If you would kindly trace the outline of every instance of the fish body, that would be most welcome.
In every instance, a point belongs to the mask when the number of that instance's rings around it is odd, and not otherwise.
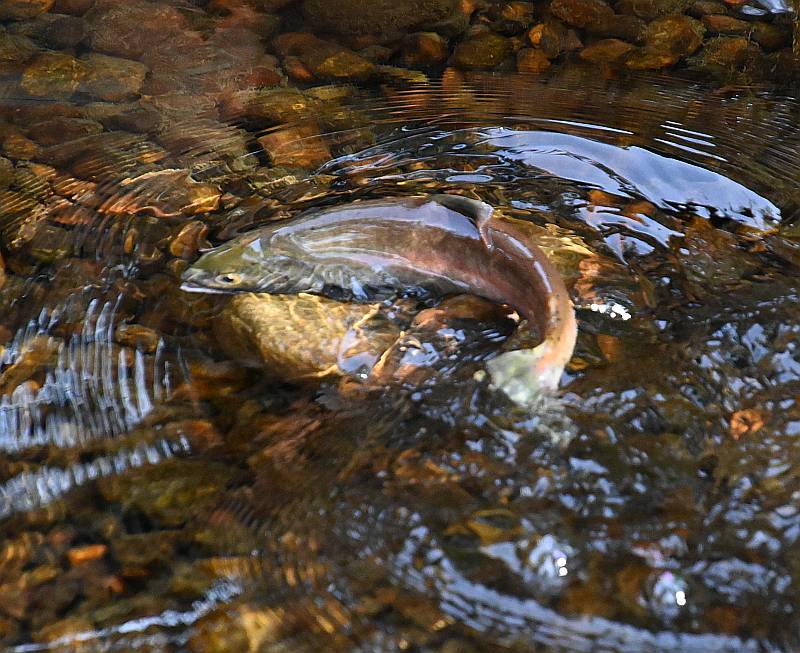
[[[493,383],[516,401],[523,404],[541,389],[554,390],[574,347],[576,332],[574,312],[563,282],[542,251],[526,235],[523,226],[511,220],[496,217],[490,205],[458,196],[437,195],[365,201],[304,213],[294,219],[249,232],[205,254],[184,273],[184,290],[207,292],[255,292],[277,294],[315,293],[336,299],[370,302],[398,295],[432,295],[470,293],[513,306],[536,330],[542,342],[534,348],[505,352],[486,363]]]

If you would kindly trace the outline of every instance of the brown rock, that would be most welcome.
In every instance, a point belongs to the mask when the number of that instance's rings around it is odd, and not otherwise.
[[[195,257],[200,249],[210,247],[207,240],[208,232],[208,226],[201,222],[196,220],[191,221],[184,225],[172,241],[169,250],[173,256],[189,260]]]
[[[86,26],[84,21],[74,16],[54,14],[43,14],[36,19],[12,24],[11,30],[15,33],[25,35],[44,46],[56,49],[70,49],[78,45],[86,35]]]
[[[750,24],[746,22],[727,15],[707,15],[702,17],[702,22],[710,32],[720,34],[744,34],[749,30]]]
[[[172,38],[179,38],[186,28],[185,19],[177,9],[163,3],[149,2],[145,0],[127,0],[123,3],[116,0],[96,0],[95,5],[85,15],[89,28],[87,43],[95,51],[131,59],[139,59],[143,53],[150,51],[158,45]]]
[[[258,139],[259,143],[264,151],[269,157],[274,166],[284,166],[306,168],[314,168],[331,159],[331,154],[327,144],[314,123],[309,121],[303,124],[288,126],[268,133]]]
[[[21,81],[22,88],[31,95],[47,97],[68,97],[76,91],[86,74],[86,69],[83,63],[68,54],[51,52],[41,54],[32,60],[24,70]]]
[[[376,71],[374,64],[356,53],[335,43],[318,38],[312,34],[301,32],[283,34],[273,40],[272,45],[277,53],[284,56],[296,56],[309,71],[316,77],[326,79],[365,79],[374,75]]]
[[[22,35],[9,34],[0,30],[0,74],[18,74],[22,69],[23,65],[31,59],[38,51],[36,45],[29,39]]]
[[[290,79],[296,82],[303,83],[308,83],[314,80],[314,75],[302,61],[297,56],[286,56],[283,61],[283,67]]]
[[[460,68],[473,69],[489,69],[495,67],[510,57],[513,51],[511,43],[509,39],[490,32],[486,32],[473,37],[457,45],[452,57],[452,64]]]
[[[521,73],[539,74],[550,68],[550,62],[544,51],[532,48],[523,48],[517,52],[517,71]]]
[[[782,48],[791,46],[792,42],[792,35],[789,29],[773,24],[758,21],[752,24],[749,38],[766,51],[774,51]]]
[[[646,21],[652,21],[660,16],[682,14],[691,0],[619,0],[615,5],[615,9],[617,13],[622,14],[633,15]]]
[[[3,0],[0,4],[0,20],[23,20],[35,17],[50,10],[53,6],[54,0]]]
[[[586,31],[594,35],[609,38],[617,38],[631,42],[638,42],[642,39],[647,27],[643,20],[633,15],[614,15],[614,16],[602,18],[586,26]]]
[[[87,12],[94,4],[94,0],[56,0],[51,10],[55,13],[62,14],[67,14],[77,16],[81,16]]]
[[[371,0],[367,6],[360,0],[304,0],[303,5],[303,12],[310,25],[317,31],[338,33],[343,35],[362,34],[378,34],[384,36],[391,36],[409,32],[420,27],[430,27],[456,18],[460,12],[460,0],[426,0],[422,2],[415,0]]]
[[[691,62],[696,66],[721,68],[725,70],[734,70],[740,68],[757,57],[761,54],[757,46],[744,37],[718,37],[707,40],[701,52]]]
[[[404,63],[411,67],[424,67],[434,66],[442,63],[447,59],[449,52],[447,40],[435,32],[419,32],[408,36],[404,39],[402,47],[402,55]]]
[[[39,144],[45,146],[50,146],[68,142],[87,136],[98,134],[103,131],[103,125],[93,120],[78,118],[57,116],[49,120],[34,124],[28,129],[28,135]]]
[[[579,53],[581,59],[597,64],[605,64],[618,62],[636,48],[629,43],[616,39],[604,39],[588,46]]]
[[[645,45],[642,49],[631,54],[626,62],[626,66],[632,69],[656,69],[673,65],[685,57],[693,53],[700,47],[705,30],[700,22],[689,17],[682,16],[669,16],[657,19],[648,25],[644,37]]]
[[[0,190],[5,190],[11,185],[15,177],[15,170],[14,165],[10,160],[0,156]]]
[[[725,4],[716,0],[695,0],[689,8],[688,13],[693,16],[699,18],[706,15],[713,14],[723,14],[726,12],[726,8]]]
[[[568,30],[561,22],[553,20],[548,21],[535,25],[528,31],[527,36],[530,43],[536,48],[540,49],[549,59],[553,59],[557,57],[566,49],[565,44],[567,37]]]
[[[80,82],[79,91],[96,98],[109,101],[120,101],[138,94],[141,88],[148,70],[143,64],[126,59],[99,54],[92,53],[83,55],[80,60],[85,66],[85,73]]]
[[[590,24],[609,19],[614,16],[614,10],[602,0],[553,0],[550,6],[551,12],[556,16],[568,24],[577,27],[585,27]]]

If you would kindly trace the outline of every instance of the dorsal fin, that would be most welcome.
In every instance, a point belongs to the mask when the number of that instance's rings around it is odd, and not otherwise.
[[[494,210],[489,204],[462,196],[454,195],[436,194],[429,198],[440,204],[469,218],[482,234],[484,230],[484,226],[491,216]]]

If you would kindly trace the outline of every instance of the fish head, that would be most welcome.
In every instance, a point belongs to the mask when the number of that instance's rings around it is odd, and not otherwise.
[[[249,292],[279,294],[292,293],[307,289],[310,270],[309,266],[296,258],[278,253],[263,252],[259,238],[248,237],[234,240],[205,253],[182,274],[182,289],[191,292],[218,293],[230,293]]]

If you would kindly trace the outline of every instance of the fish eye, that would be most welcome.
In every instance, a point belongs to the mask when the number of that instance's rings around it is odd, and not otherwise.
[[[216,277],[216,281],[221,284],[228,285],[234,285],[239,284],[242,280],[241,275],[231,272],[221,274]]]

